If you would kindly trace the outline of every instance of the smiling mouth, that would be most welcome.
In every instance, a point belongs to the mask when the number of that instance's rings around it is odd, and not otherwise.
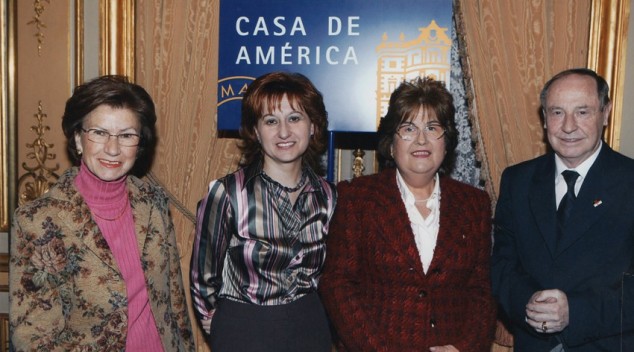
[[[105,167],[112,168],[119,167],[123,164],[120,162],[116,161],[100,160],[100,163]]]
[[[427,151],[417,151],[412,153],[413,156],[427,156],[431,155],[431,152]]]
[[[287,148],[291,147],[296,143],[292,142],[286,142],[282,143],[277,143],[277,146],[281,148]]]

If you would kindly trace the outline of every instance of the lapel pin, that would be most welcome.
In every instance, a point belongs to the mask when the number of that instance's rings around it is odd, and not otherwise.
[[[598,199],[593,201],[593,206],[596,207],[597,207],[602,204],[602,201]]]

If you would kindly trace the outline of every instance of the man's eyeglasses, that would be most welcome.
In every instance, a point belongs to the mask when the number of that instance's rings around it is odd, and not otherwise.
[[[419,135],[421,130],[415,125],[411,123],[406,123],[399,126],[396,133],[400,138],[406,141],[411,141],[417,139]],[[434,139],[439,139],[443,137],[445,133],[444,127],[440,123],[432,122],[425,125],[422,130],[426,137]]]
[[[110,137],[115,137],[119,145],[122,146],[131,147],[139,145],[140,139],[139,134],[131,133],[111,134],[106,131],[98,129],[86,129],[80,129],[85,133],[89,141],[100,144],[105,144],[109,142]]]

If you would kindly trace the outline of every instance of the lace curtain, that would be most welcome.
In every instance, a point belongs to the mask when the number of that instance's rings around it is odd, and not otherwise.
[[[455,17],[452,23],[452,34],[450,90],[454,98],[454,103],[456,110],[455,120],[458,133],[458,144],[455,151],[455,164],[450,176],[455,179],[477,187],[482,188],[482,183],[480,179],[480,164],[477,160],[475,150],[475,144],[472,138],[472,126],[469,118],[463,72],[460,60],[460,53],[455,21]]]

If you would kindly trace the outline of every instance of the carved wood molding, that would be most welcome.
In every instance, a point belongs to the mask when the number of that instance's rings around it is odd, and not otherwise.
[[[36,29],[35,37],[37,40],[38,56],[41,56],[41,51],[44,44],[45,35],[43,30],[47,27],[43,19],[43,15],[46,9],[45,2],[50,4],[50,0],[35,0],[33,3],[33,13],[34,11],[33,19],[26,24],[30,25],[34,25]]]
[[[30,166],[25,162],[22,163],[22,168],[27,172],[20,177],[17,184],[19,192],[19,197],[18,204],[21,205],[37,198],[48,191],[49,187],[58,179],[57,171],[60,166],[58,162],[55,166],[48,166],[47,161],[56,159],[56,155],[50,151],[55,145],[46,142],[45,133],[50,130],[49,126],[44,124],[44,118],[48,117],[44,112],[41,101],[38,104],[38,111],[34,116],[37,120],[37,124],[30,128],[36,133],[36,137],[32,143],[27,143],[26,147],[32,149],[27,155],[27,159],[35,161],[34,165]]]

